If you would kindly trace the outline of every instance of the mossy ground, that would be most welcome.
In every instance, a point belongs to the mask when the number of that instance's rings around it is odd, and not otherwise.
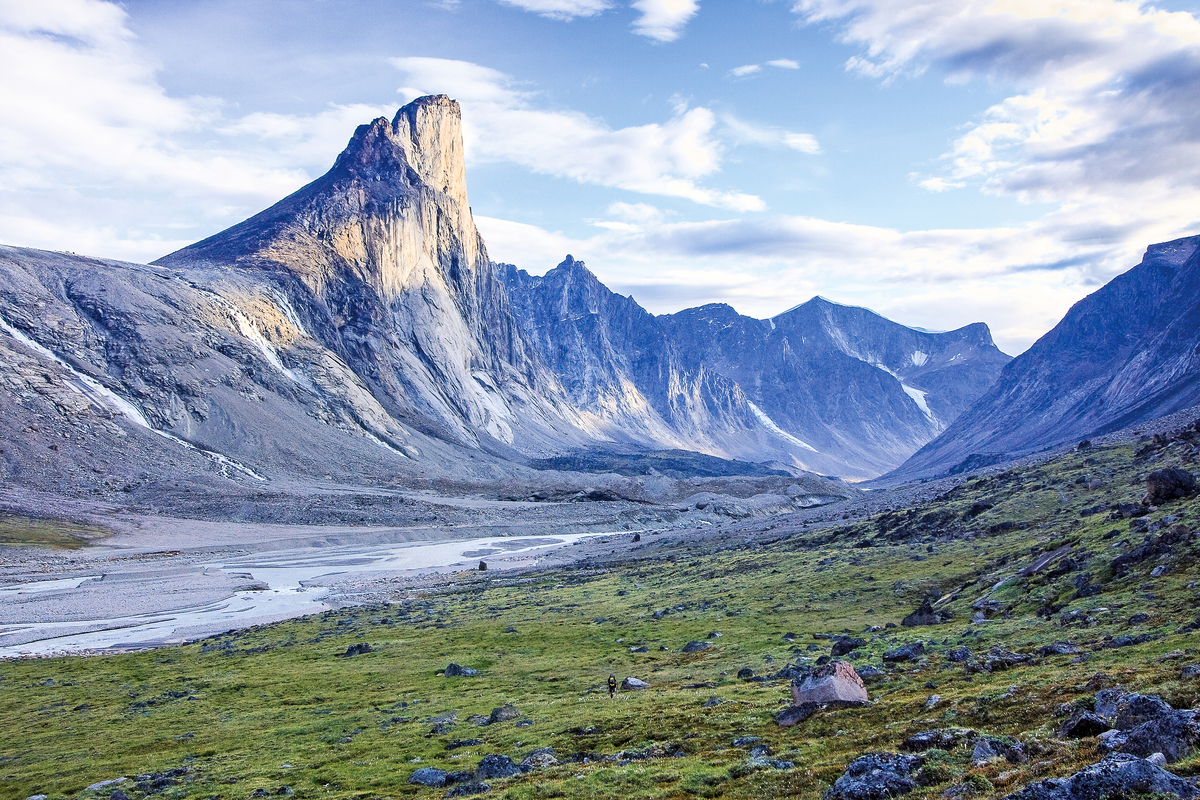
[[[491,797],[514,798],[819,797],[850,761],[867,750],[895,750],[907,736],[934,727],[962,726],[1022,739],[1033,756],[1023,765],[999,761],[972,768],[968,752],[935,753],[927,762],[934,784],[910,796],[938,797],[951,784],[967,783],[978,797],[1000,797],[1040,777],[1067,775],[1098,759],[1094,740],[1055,740],[1056,708],[1091,696],[1086,682],[1100,670],[1130,689],[1158,693],[1179,708],[1200,700],[1200,679],[1180,679],[1180,666],[1197,660],[1195,634],[1175,632],[1198,615],[1196,546],[1190,543],[1115,578],[1108,564],[1145,538],[1103,512],[1080,517],[1081,510],[1140,499],[1145,471],[1180,461],[1170,447],[1136,457],[1132,445],[1084,451],[963,485],[921,508],[817,532],[771,533],[773,542],[733,535],[722,542],[680,546],[673,557],[513,578],[466,572],[452,588],[382,606],[353,608],[172,648],[115,656],[15,661],[0,663],[0,796],[105,799],[113,789],[89,792],[84,787],[98,781],[186,767],[190,770],[159,797],[246,798],[256,791],[300,797],[439,797],[446,792],[406,783],[418,765],[470,770],[488,752],[520,758],[534,748],[553,746],[561,760],[586,752],[591,758],[492,783]],[[826,712],[787,730],[772,719],[788,698],[787,681],[746,682],[735,676],[745,666],[763,675],[828,653],[829,642],[811,636],[843,632],[869,639],[852,663],[881,666],[883,651],[919,638],[932,653],[917,665],[896,667],[870,688],[872,707]],[[963,643],[979,653],[996,644],[1023,653],[1063,638],[1077,642],[1088,659],[1057,655],[1003,672],[968,675],[944,653]],[[928,595],[954,593],[943,605],[955,618],[941,626],[863,631],[898,622]],[[1072,571],[1020,577],[1019,569],[1064,543],[1074,543]],[[747,769],[748,750],[730,745],[740,736],[757,736],[794,770]],[[1176,501],[1149,515],[1200,528],[1200,500]],[[656,744],[684,755],[616,763],[599,756]],[[647,679],[653,688],[608,698],[603,684],[610,673]],[[469,720],[508,702],[518,706],[522,719],[478,727]],[[972,604],[996,586],[991,620],[971,625]],[[1076,601],[1076,579],[1086,571],[1105,591]],[[437,674],[451,661],[481,670],[474,678],[444,678]],[[1143,644],[1107,649],[1105,636],[1151,634]],[[443,733],[434,733],[432,718],[451,712],[458,720]],[[1200,774],[1200,757],[1172,765],[1179,775]],[[690,640],[712,641],[708,651],[682,654]],[[347,646],[365,642],[374,651],[345,659]],[[1087,612],[1065,628],[1063,612]],[[1137,611],[1152,615],[1141,625],[1128,622]],[[452,749],[447,745],[469,738],[484,742]],[[128,780],[120,788],[136,800],[140,795]]]
[[[25,516],[0,513],[0,547],[38,547],[52,549],[76,550],[105,537],[111,535],[111,531],[93,525],[79,524],[63,520],[33,518]]]

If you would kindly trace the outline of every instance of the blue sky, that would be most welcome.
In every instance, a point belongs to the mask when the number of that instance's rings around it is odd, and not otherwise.
[[[327,170],[357,124],[388,114],[420,93],[448,93],[463,105],[471,205],[492,257],[541,274],[570,251],[609,285],[660,314],[707,302],[726,302],[752,316],[769,317],[815,295],[869,307],[904,324],[939,330],[984,320],[1006,352],[1018,353],[1053,325],[1073,302],[1137,262],[1147,243],[1200,233],[1200,34],[1196,2],[1148,4],[1113,0],[778,0],[707,0],[209,1],[0,0],[0,204],[0,242],[147,262],[249,216]]]

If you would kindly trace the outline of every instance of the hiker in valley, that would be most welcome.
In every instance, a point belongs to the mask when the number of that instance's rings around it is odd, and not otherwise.
[[[609,696],[611,699],[614,695],[617,685],[617,681],[614,674],[610,674],[607,681]]]

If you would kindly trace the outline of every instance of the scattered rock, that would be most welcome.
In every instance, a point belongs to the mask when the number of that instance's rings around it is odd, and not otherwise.
[[[644,646],[635,646],[630,648],[630,653],[644,653],[648,652],[648,647],[643,645]]]
[[[447,782],[447,773],[445,771],[432,767],[424,767],[415,771],[408,779],[408,783],[437,788],[445,786]]]
[[[444,796],[445,798],[464,797],[482,794],[490,791],[490,785],[483,783],[478,783],[469,782],[465,783],[456,783]]]
[[[1188,782],[1152,764],[1145,759],[1122,754],[1111,754],[1098,763],[1083,769],[1068,778],[1042,780],[1008,796],[1005,800],[1086,800],[1092,798],[1152,795],[1179,798],[1197,798],[1200,792]]]
[[[1148,721],[1171,713],[1174,709],[1157,695],[1149,695],[1131,694],[1118,704],[1118,710],[1113,727],[1122,730],[1129,730]]]
[[[1192,473],[1176,467],[1170,467],[1152,472],[1146,477],[1146,493],[1142,500],[1143,505],[1158,506],[1175,499],[1186,497],[1196,492],[1197,487],[1196,480]]]
[[[701,706],[705,708],[710,708],[715,707],[723,703],[723,699],[716,697],[711,697],[705,701]]]
[[[731,746],[736,747],[746,747],[761,741],[761,737],[753,736],[745,736],[743,737],[737,737],[731,741]]]
[[[650,688],[650,684],[634,677],[626,677],[621,684],[621,690],[642,690]]]
[[[901,746],[905,750],[911,752],[922,752],[934,748],[949,751],[961,744],[974,742],[979,736],[978,732],[972,729],[958,728],[944,728],[922,732],[914,735],[905,740]]]
[[[692,653],[699,652],[710,649],[712,646],[710,642],[704,641],[698,641],[692,640],[682,648],[682,653]]]
[[[483,757],[475,771],[475,777],[480,781],[491,779],[506,778],[518,774],[521,770],[507,755],[492,754]]]
[[[830,655],[833,659],[846,655],[859,648],[867,645],[867,641],[863,639],[854,637],[841,636],[836,638],[831,648]]]
[[[919,787],[913,776],[922,761],[916,756],[893,753],[870,753],[860,757],[848,765],[846,771],[825,794],[823,800],[887,800],[915,790]]]
[[[754,672],[750,667],[745,667],[740,669],[737,673],[737,677],[743,680],[747,680],[754,677]]]
[[[520,763],[520,767],[523,771],[554,766],[559,763],[554,751],[553,747],[543,747],[535,750],[528,754]]]
[[[1180,674],[1181,678],[1186,679],[1200,677],[1200,664],[1191,664],[1183,667]]]
[[[1069,655],[1078,653],[1078,645],[1072,642],[1066,641],[1057,641],[1038,649],[1038,656],[1045,657],[1052,655]]]
[[[871,665],[866,665],[857,670],[858,675],[865,683],[869,683],[880,680],[886,677],[887,673]]]
[[[931,598],[927,597],[923,602],[921,607],[904,618],[900,624],[906,627],[927,626],[941,624],[952,617],[947,611],[934,611]]]
[[[511,720],[520,717],[521,713],[515,705],[510,703],[500,707],[494,708],[491,712],[488,719],[488,724],[494,724]]]
[[[1168,763],[1175,763],[1200,748],[1200,722],[1194,709],[1173,711],[1145,722],[1129,730],[1119,732],[1105,741],[1103,746],[1108,749],[1145,758],[1157,752],[1163,753]]]
[[[457,677],[474,676],[478,674],[478,670],[461,666],[455,663],[450,663],[445,669],[443,673],[444,677]]]
[[[925,653],[925,648],[923,642],[918,641],[907,644],[884,653],[883,658],[884,662],[910,662],[919,660]]]
[[[1111,728],[1107,720],[1100,716],[1085,709],[1077,709],[1059,729],[1056,735],[1060,738],[1076,739],[1096,736]]]
[[[974,654],[967,646],[961,646],[946,652],[947,659],[951,662],[958,663],[969,662],[974,660]]]
[[[984,655],[982,663],[969,662],[966,669],[970,672],[993,672],[1006,670],[1018,665],[1024,664],[1034,660],[1034,656],[1011,651],[999,646],[994,646]]]
[[[86,791],[97,791],[106,788],[106,787],[118,785],[124,782],[126,778],[122,776],[117,778],[101,781],[90,785],[86,787]]]
[[[368,643],[358,643],[349,646],[344,654],[338,654],[342,657],[351,657],[369,653],[374,651]]]

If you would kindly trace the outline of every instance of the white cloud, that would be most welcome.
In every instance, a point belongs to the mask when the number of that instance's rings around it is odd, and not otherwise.
[[[951,85],[982,79],[1015,92],[971,120],[943,157],[944,168],[917,181],[931,192],[969,187],[1057,207],[1037,225],[1062,237],[1080,253],[1095,248],[1090,275],[1100,281],[1134,262],[1146,244],[1200,231],[1200,103],[1195,102],[1200,81],[1200,21],[1188,13],[1167,12],[1133,0],[1000,0],[984,3],[938,0],[915,4],[902,0],[798,0],[793,9],[808,23],[842,22],[842,39],[863,49],[846,63],[849,70],[886,80],[938,69]]]
[[[789,132],[776,127],[759,125],[742,120],[730,114],[721,117],[727,134],[739,144],[753,144],[763,146],[782,146],[812,155],[820,154],[821,150],[818,140],[811,134]]]
[[[761,72],[761,66],[756,64],[750,64],[734,68],[729,71],[729,75],[736,77],[743,77]]]
[[[674,41],[682,35],[682,30],[699,9],[699,0],[633,0],[631,6],[642,14],[633,26],[635,32],[659,42],[667,42]]]
[[[1079,256],[1079,249],[1054,228],[1035,224],[1015,228],[916,231],[908,232],[794,216],[673,223],[652,215],[621,214],[625,221],[597,224],[603,231],[589,238],[577,238],[527,225],[484,217],[476,218],[492,256],[539,274],[552,267],[568,252],[585,261],[613,291],[632,295],[655,314],[710,302],[728,302],[744,314],[766,319],[819,293],[840,302],[868,307],[905,324],[945,330],[980,321],[1004,321],[992,334],[1005,352],[1019,353],[1053,325],[1083,293],[1096,289],[1083,267],[1062,267]],[[1090,248],[1102,260],[1102,248]]]
[[[511,6],[535,13],[552,19],[569,20],[579,17],[588,17],[596,15],[613,6],[608,0],[499,0],[502,4]]]
[[[641,193],[685,198],[698,203],[740,211],[756,211],[766,207],[761,198],[741,192],[712,189],[699,185],[698,180],[719,171],[723,147],[712,134],[717,119],[710,110],[676,105],[674,116],[664,122],[617,129],[578,112],[536,108],[533,93],[518,89],[512,79],[496,71],[467,62],[428,58],[395,58],[390,61],[421,89],[404,89],[406,93],[446,92],[462,101],[468,158],[475,163],[509,161],[539,173],[572,179],[582,183],[620,188]]]
[[[778,59],[767,61],[766,64],[773,67],[792,70],[797,70],[800,68],[800,64],[796,61],[789,59]]]
[[[782,140],[783,144],[787,147],[807,154],[814,155],[821,153],[821,147],[815,136],[805,133],[792,133],[788,132],[783,135]]]

